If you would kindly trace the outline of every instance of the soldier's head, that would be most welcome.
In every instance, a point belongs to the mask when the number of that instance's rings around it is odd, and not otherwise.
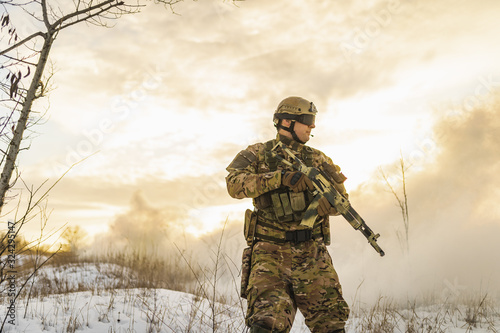
[[[280,102],[274,114],[274,119],[273,119],[275,126],[280,134],[292,138],[297,141],[305,144],[309,139],[312,129],[315,128],[315,118],[317,111],[313,103],[306,100],[306,99],[299,97],[288,97]]]

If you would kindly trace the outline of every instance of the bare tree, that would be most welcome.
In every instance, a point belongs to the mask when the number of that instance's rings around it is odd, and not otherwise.
[[[44,75],[50,52],[57,37],[63,30],[81,23],[86,23],[105,27],[109,27],[109,22],[117,19],[124,15],[138,13],[145,5],[144,0],[137,0],[131,3],[121,0],[58,0],[0,0],[0,7],[3,11],[0,21],[1,34],[0,39],[2,64],[0,68],[2,72],[0,79],[2,95],[0,99],[6,112],[4,116],[0,118],[0,136],[7,146],[2,152],[2,171],[0,175],[0,215],[5,202],[7,193],[17,178],[12,181],[17,159],[26,130],[32,123],[33,104],[35,100],[46,95],[51,75]],[[20,36],[12,12],[29,18],[33,26],[39,28],[25,36]],[[148,0],[170,8],[182,0]]]
[[[410,225],[408,207],[408,199],[406,187],[406,172],[408,169],[405,164],[405,162],[402,153],[401,154],[399,166],[399,171],[401,175],[401,190],[402,194],[400,194],[396,191],[386,175],[381,169],[382,176],[391,192],[394,196],[400,208],[402,216],[404,231],[404,237],[399,230],[397,231],[397,235],[401,246],[404,251],[409,254],[409,229]]]

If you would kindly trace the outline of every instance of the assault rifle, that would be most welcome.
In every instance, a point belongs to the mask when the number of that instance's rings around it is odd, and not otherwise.
[[[301,222],[302,225],[308,228],[312,228],[318,215],[317,209],[318,207],[318,202],[321,197],[325,197],[336,210],[339,213],[348,221],[355,230],[359,230],[367,239],[369,243],[381,256],[385,255],[384,251],[379,247],[377,240],[381,234],[376,234],[368,227],[363,219],[354,209],[349,202],[334,186],[334,179],[329,173],[314,167],[308,167],[285,146],[279,141],[271,151],[273,155],[283,163],[290,166],[306,175],[312,182],[315,188],[312,194],[315,197],[307,209]],[[278,146],[282,148],[295,163],[291,163],[276,153],[275,150]]]

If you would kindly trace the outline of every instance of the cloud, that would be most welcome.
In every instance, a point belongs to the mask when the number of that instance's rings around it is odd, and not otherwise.
[[[208,3],[182,3],[177,6],[178,15],[173,15],[159,6],[147,6],[142,13],[121,18],[114,29],[75,29],[61,37],[54,51],[58,62],[64,70],[61,80],[85,91],[105,92],[109,95],[128,93],[127,84],[137,79],[147,66],[160,65],[169,73],[159,94],[173,96],[182,101],[181,105],[197,107],[209,104],[218,109],[223,108],[227,98],[243,102],[255,89],[264,82],[280,95],[292,86],[315,98],[330,94],[344,98],[360,92],[375,90],[394,81],[393,75],[400,69],[419,66],[423,59],[431,59],[436,56],[447,57],[459,48],[463,52],[463,45],[478,39],[478,34],[492,34],[498,24],[492,19],[494,2],[488,2],[490,10],[469,1],[460,6],[452,6],[453,1],[443,0],[436,2],[375,1],[356,5],[326,2],[311,4],[292,2],[267,3],[263,1],[243,2],[237,7],[230,4]],[[354,49],[352,62],[347,58],[341,43],[351,44]],[[479,30],[472,22],[485,22],[484,30]],[[472,15],[474,20],[467,19]]]
[[[452,1],[443,0],[436,3],[391,1],[377,1],[349,4],[325,2],[306,4],[299,2],[243,2],[237,7],[229,3],[180,3],[174,15],[160,6],[147,6],[141,14],[121,17],[113,29],[86,28],[69,30],[60,36],[54,48],[54,56],[59,71],[56,76],[60,87],[54,94],[52,105],[53,119],[76,135],[99,127],[99,122],[105,118],[111,120],[114,128],[106,137],[106,142],[122,143],[122,147],[136,141],[145,142],[144,135],[178,137],[181,131],[187,132],[199,116],[211,119],[208,130],[214,122],[235,129],[234,123],[241,123],[267,117],[282,98],[293,94],[307,97],[327,109],[333,103],[361,97],[402,85],[414,95],[423,89],[435,93],[449,87],[447,81],[430,84],[429,75],[444,79],[452,73],[464,72],[462,62],[474,56],[471,52],[460,48],[472,40],[481,45],[492,45],[484,42],[496,27],[496,20],[491,20],[492,11],[467,1],[463,6],[451,6]],[[467,17],[468,12],[478,21],[486,22],[485,31],[478,31]],[[352,62],[347,59],[341,43],[348,43],[355,47]],[[197,126],[195,130],[202,131],[197,144],[208,141],[206,131]],[[467,65],[472,76],[477,74],[477,65],[486,61],[474,61],[474,65]],[[454,61],[458,47],[465,58]],[[401,92],[396,90],[389,98],[399,99]],[[415,113],[412,103],[404,112]],[[438,69],[448,65],[446,72]],[[487,34],[479,39],[478,32]],[[189,120],[178,115],[189,115]],[[121,114],[128,110],[127,117]]]
[[[207,221],[201,220],[206,210],[213,206],[223,207],[242,203],[233,201],[227,193],[224,177],[226,176],[225,167],[234,156],[231,156],[216,174],[184,176],[179,178],[167,179],[153,175],[138,178],[128,182],[120,182],[112,177],[104,177],[96,175],[65,177],[50,191],[48,208],[51,212],[50,219],[50,230],[56,230],[64,225],[73,226],[78,225],[85,229],[90,236],[107,232],[115,222],[116,216],[120,216],[136,209],[156,208],[173,227],[178,232],[187,228],[210,230],[217,227],[226,216],[221,212],[216,211],[208,217]],[[23,229],[28,238],[39,234],[39,224],[27,224]],[[9,201],[6,212],[11,212],[17,202],[17,199]],[[35,184],[41,184],[45,179],[31,176],[30,180]],[[52,177],[41,190],[45,191],[55,181]],[[227,215],[232,214],[231,207],[228,207]]]
[[[52,190],[55,197],[64,197],[64,200],[53,202],[57,204],[65,203],[71,207],[83,207],[89,203],[103,203],[121,207],[135,191],[141,190],[154,205],[164,206],[165,208],[178,207],[185,211],[189,209],[219,204],[220,205],[227,204],[231,198],[227,195],[224,178],[226,173],[223,168],[220,173],[200,176],[187,176],[174,179],[163,179],[159,177],[145,177],[129,183],[118,183],[111,179],[92,177],[79,177],[64,179]]]

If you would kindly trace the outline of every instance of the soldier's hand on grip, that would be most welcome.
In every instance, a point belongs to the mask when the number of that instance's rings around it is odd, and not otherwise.
[[[336,215],[337,213],[337,211],[335,209],[325,197],[321,197],[318,201],[318,209],[317,207],[318,215],[321,216]]]
[[[306,175],[301,172],[297,171],[295,172],[291,172],[287,171],[282,177],[282,184],[290,188],[294,192],[301,192],[307,189],[314,190],[314,186],[312,182]]]

